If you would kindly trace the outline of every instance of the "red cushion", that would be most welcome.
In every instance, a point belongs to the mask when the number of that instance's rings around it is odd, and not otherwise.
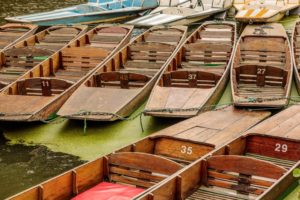
[[[129,200],[131,199],[145,190],[142,189],[129,186],[111,183],[105,182],[103,182],[86,191],[78,195],[71,200]]]

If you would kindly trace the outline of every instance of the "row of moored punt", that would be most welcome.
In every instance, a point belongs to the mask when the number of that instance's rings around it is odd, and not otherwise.
[[[233,107],[228,107],[217,111],[199,112],[216,103],[223,92],[230,77],[231,81],[234,104],[241,107],[281,108],[287,104],[291,85],[293,65],[298,78],[299,44],[298,28],[300,24],[296,23],[291,46],[285,31],[281,25],[273,24],[258,26],[250,25],[246,27],[238,40],[236,26],[234,22],[206,22],[197,29],[186,39],[187,28],[183,26],[161,27],[154,27],[130,41],[133,26],[123,25],[100,25],[86,33],[86,26],[55,26],[32,36],[33,26],[17,26],[3,26],[0,33],[21,32],[20,37],[28,37],[11,45],[2,43],[0,80],[2,84],[0,103],[1,120],[18,121],[31,121],[45,119],[60,108],[59,115],[74,119],[97,120],[113,120],[130,115],[151,94],[144,112],[153,116],[186,118],[197,115],[196,117],[186,120],[100,158],[80,166],[9,198],[14,200],[21,199],[41,200],[48,199],[68,199],[79,200],[102,199],[138,199],[142,200],[163,199],[235,200],[240,199],[277,199],[294,180],[291,178],[293,169],[300,167],[299,106],[293,106],[265,120],[271,112],[238,110]]]
[[[53,199],[62,200],[121,199],[127,200],[131,199],[144,200],[161,199],[176,200],[180,199],[199,200],[227,200],[278,199],[291,183],[296,180],[292,178],[293,169],[300,167],[300,138],[299,133],[300,107],[295,105],[267,119],[271,113],[267,111],[254,111],[240,110],[230,107],[216,111],[209,111],[192,118],[169,127],[143,139],[109,154],[70,170],[54,178],[39,184],[7,199],[14,200],[23,199],[40,200]]]
[[[294,65],[297,85],[300,89],[300,80],[298,72],[300,51],[299,38],[300,22],[296,23],[291,46],[283,26],[275,23],[264,25],[248,25],[237,41],[237,31],[235,22],[224,22],[206,22],[198,28],[187,38],[187,27],[183,26],[159,27],[153,27],[131,41],[130,40],[133,27],[129,25],[101,25],[87,32],[87,26],[55,26],[33,35],[33,31],[38,27],[31,25],[6,25],[0,28],[0,44],[2,44],[0,68],[0,120],[11,121],[28,121],[45,120],[53,113],[58,111],[58,115],[73,119],[104,121],[111,121],[128,116],[145,101],[150,94],[144,113],[151,116],[188,118],[196,115],[203,110],[212,108],[218,101],[231,77],[232,94],[235,106],[246,107],[281,108],[287,105],[290,93]],[[15,37],[11,44],[6,43],[5,36],[11,33],[14,37],[17,33],[19,38]]]

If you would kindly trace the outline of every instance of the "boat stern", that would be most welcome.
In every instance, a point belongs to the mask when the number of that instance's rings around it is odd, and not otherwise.
[[[114,121],[127,116],[128,110],[130,110],[130,101],[139,93],[140,89],[133,89],[127,90],[115,88],[112,89],[108,88],[90,87],[82,86],[70,97],[57,113],[60,116],[71,119],[83,120],[98,121]]]
[[[32,121],[38,121],[42,115],[48,116],[52,113],[39,113],[37,116],[37,112],[43,109],[44,105],[49,103],[53,100],[53,96],[39,96],[11,95],[1,94],[0,97],[0,121],[23,121],[27,122]]]
[[[205,109],[210,109],[210,107],[204,107],[208,100],[215,88],[186,88],[170,87],[166,87],[156,86],[153,90],[148,102],[144,111],[145,115],[160,117],[188,118],[196,115],[200,112]]]

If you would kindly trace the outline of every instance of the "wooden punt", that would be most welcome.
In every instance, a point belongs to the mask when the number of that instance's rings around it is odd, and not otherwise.
[[[38,28],[38,26],[30,24],[15,24],[10,23],[0,26],[0,51],[3,51],[8,48],[20,41],[30,36],[36,32]]]
[[[124,147],[111,154],[105,156],[80,166],[7,199],[16,200],[22,200],[29,199],[33,200],[54,199],[70,199],[78,195],[75,199],[92,199],[91,195],[95,192],[107,194],[107,190],[101,186],[104,180],[110,183],[114,187],[121,187],[126,185],[132,188],[143,189],[139,193],[148,188],[154,188],[159,182],[163,180],[171,174],[176,172],[197,159],[218,148],[227,142],[240,135],[245,131],[270,115],[270,112],[264,111],[255,111],[237,110],[232,107],[216,111],[210,111],[167,128],[156,133],[139,141]],[[125,198],[126,191],[118,194],[120,198]],[[109,190],[111,199],[117,194]],[[99,195],[97,199],[106,200],[106,198],[100,198]],[[159,171],[163,168],[165,171]]]
[[[222,200],[226,199],[230,200],[245,199],[245,200],[258,199],[272,200],[279,199],[279,197],[296,178],[292,178],[292,170],[300,166],[300,127],[299,123],[300,117],[300,107],[297,105],[289,108],[268,119],[249,130],[243,135],[226,144],[212,153],[198,160],[167,179],[160,185],[135,198],[140,200],[161,199],[171,200],[175,199],[200,200]]]
[[[22,77],[5,88],[0,95],[0,111],[1,115],[0,120],[11,121],[34,121],[47,119],[51,114],[55,113],[66,100],[89,75],[100,64],[129,42],[133,27],[129,25],[101,25],[83,35],[44,61],[25,73]]]
[[[297,89],[299,94],[300,94],[300,58],[300,21],[297,21],[295,24],[292,34],[292,40],[291,45],[293,54],[293,58],[294,74],[296,86]]]
[[[280,20],[288,13],[293,10],[298,8],[300,4],[299,5],[299,1],[287,0],[269,0],[259,1],[259,2],[255,0],[235,0],[233,4],[234,6],[237,10],[238,11],[235,17],[236,20],[238,21],[250,23],[259,22],[276,22]]]
[[[166,62],[171,58],[176,49],[185,39],[187,31],[187,27],[183,26],[166,27],[158,26],[151,29],[133,41],[114,56],[104,63],[89,77],[67,101],[58,112],[58,115],[72,119],[103,121],[113,121],[119,119],[118,117],[125,117],[129,115],[145,101],[160,74],[166,66]]]
[[[217,103],[223,92],[229,79],[230,65],[233,55],[236,39],[236,25],[232,22],[206,22],[197,29],[184,43],[172,57],[167,64],[168,66],[159,78],[151,94],[144,111],[146,115],[162,117],[180,117],[185,118],[195,116],[202,110]],[[194,110],[186,110],[192,108],[198,108]]]
[[[272,24],[257,26],[259,25],[248,25],[243,32],[240,38],[235,51],[235,57],[232,63],[231,80],[232,93],[235,106],[258,107],[271,108],[280,108],[287,105],[290,94],[292,79],[292,62],[291,51],[288,38],[285,30],[280,24],[272,23]]]
[[[17,43],[4,51],[0,52],[0,90],[11,83],[16,80],[30,70],[35,66],[43,61],[68,44],[73,40],[82,34],[85,33],[88,27],[86,26],[55,26],[49,28],[34,35],[28,38]]]

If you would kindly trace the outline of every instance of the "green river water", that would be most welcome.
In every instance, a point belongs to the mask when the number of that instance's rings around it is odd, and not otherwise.
[[[110,123],[102,123],[88,122],[86,132],[84,132],[84,126],[83,122],[58,119],[55,123],[51,124],[35,123],[0,123],[0,129],[5,137],[0,138],[0,200],[4,198],[30,187],[87,161],[95,159],[100,156],[113,151],[123,146],[127,145],[152,133],[163,128],[172,125],[180,120],[176,120],[158,119],[150,117],[142,117],[142,123],[145,131],[142,133],[140,118],[130,121],[122,121]],[[31,13],[63,7],[84,2],[83,0],[53,0],[49,1],[43,0],[0,0],[0,23],[4,23],[3,18],[7,16],[18,15],[26,13]],[[221,104],[231,103],[231,95],[230,86],[228,85],[224,94],[220,101]],[[296,17],[289,17],[284,20],[284,24],[287,29],[291,29]],[[297,195],[299,189],[293,191],[287,199],[294,200]],[[143,104],[133,115],[138,113],[143,110]],[[298,95],[294,86],[292,96]],[[294,189],[294,185],[290,190]]]

